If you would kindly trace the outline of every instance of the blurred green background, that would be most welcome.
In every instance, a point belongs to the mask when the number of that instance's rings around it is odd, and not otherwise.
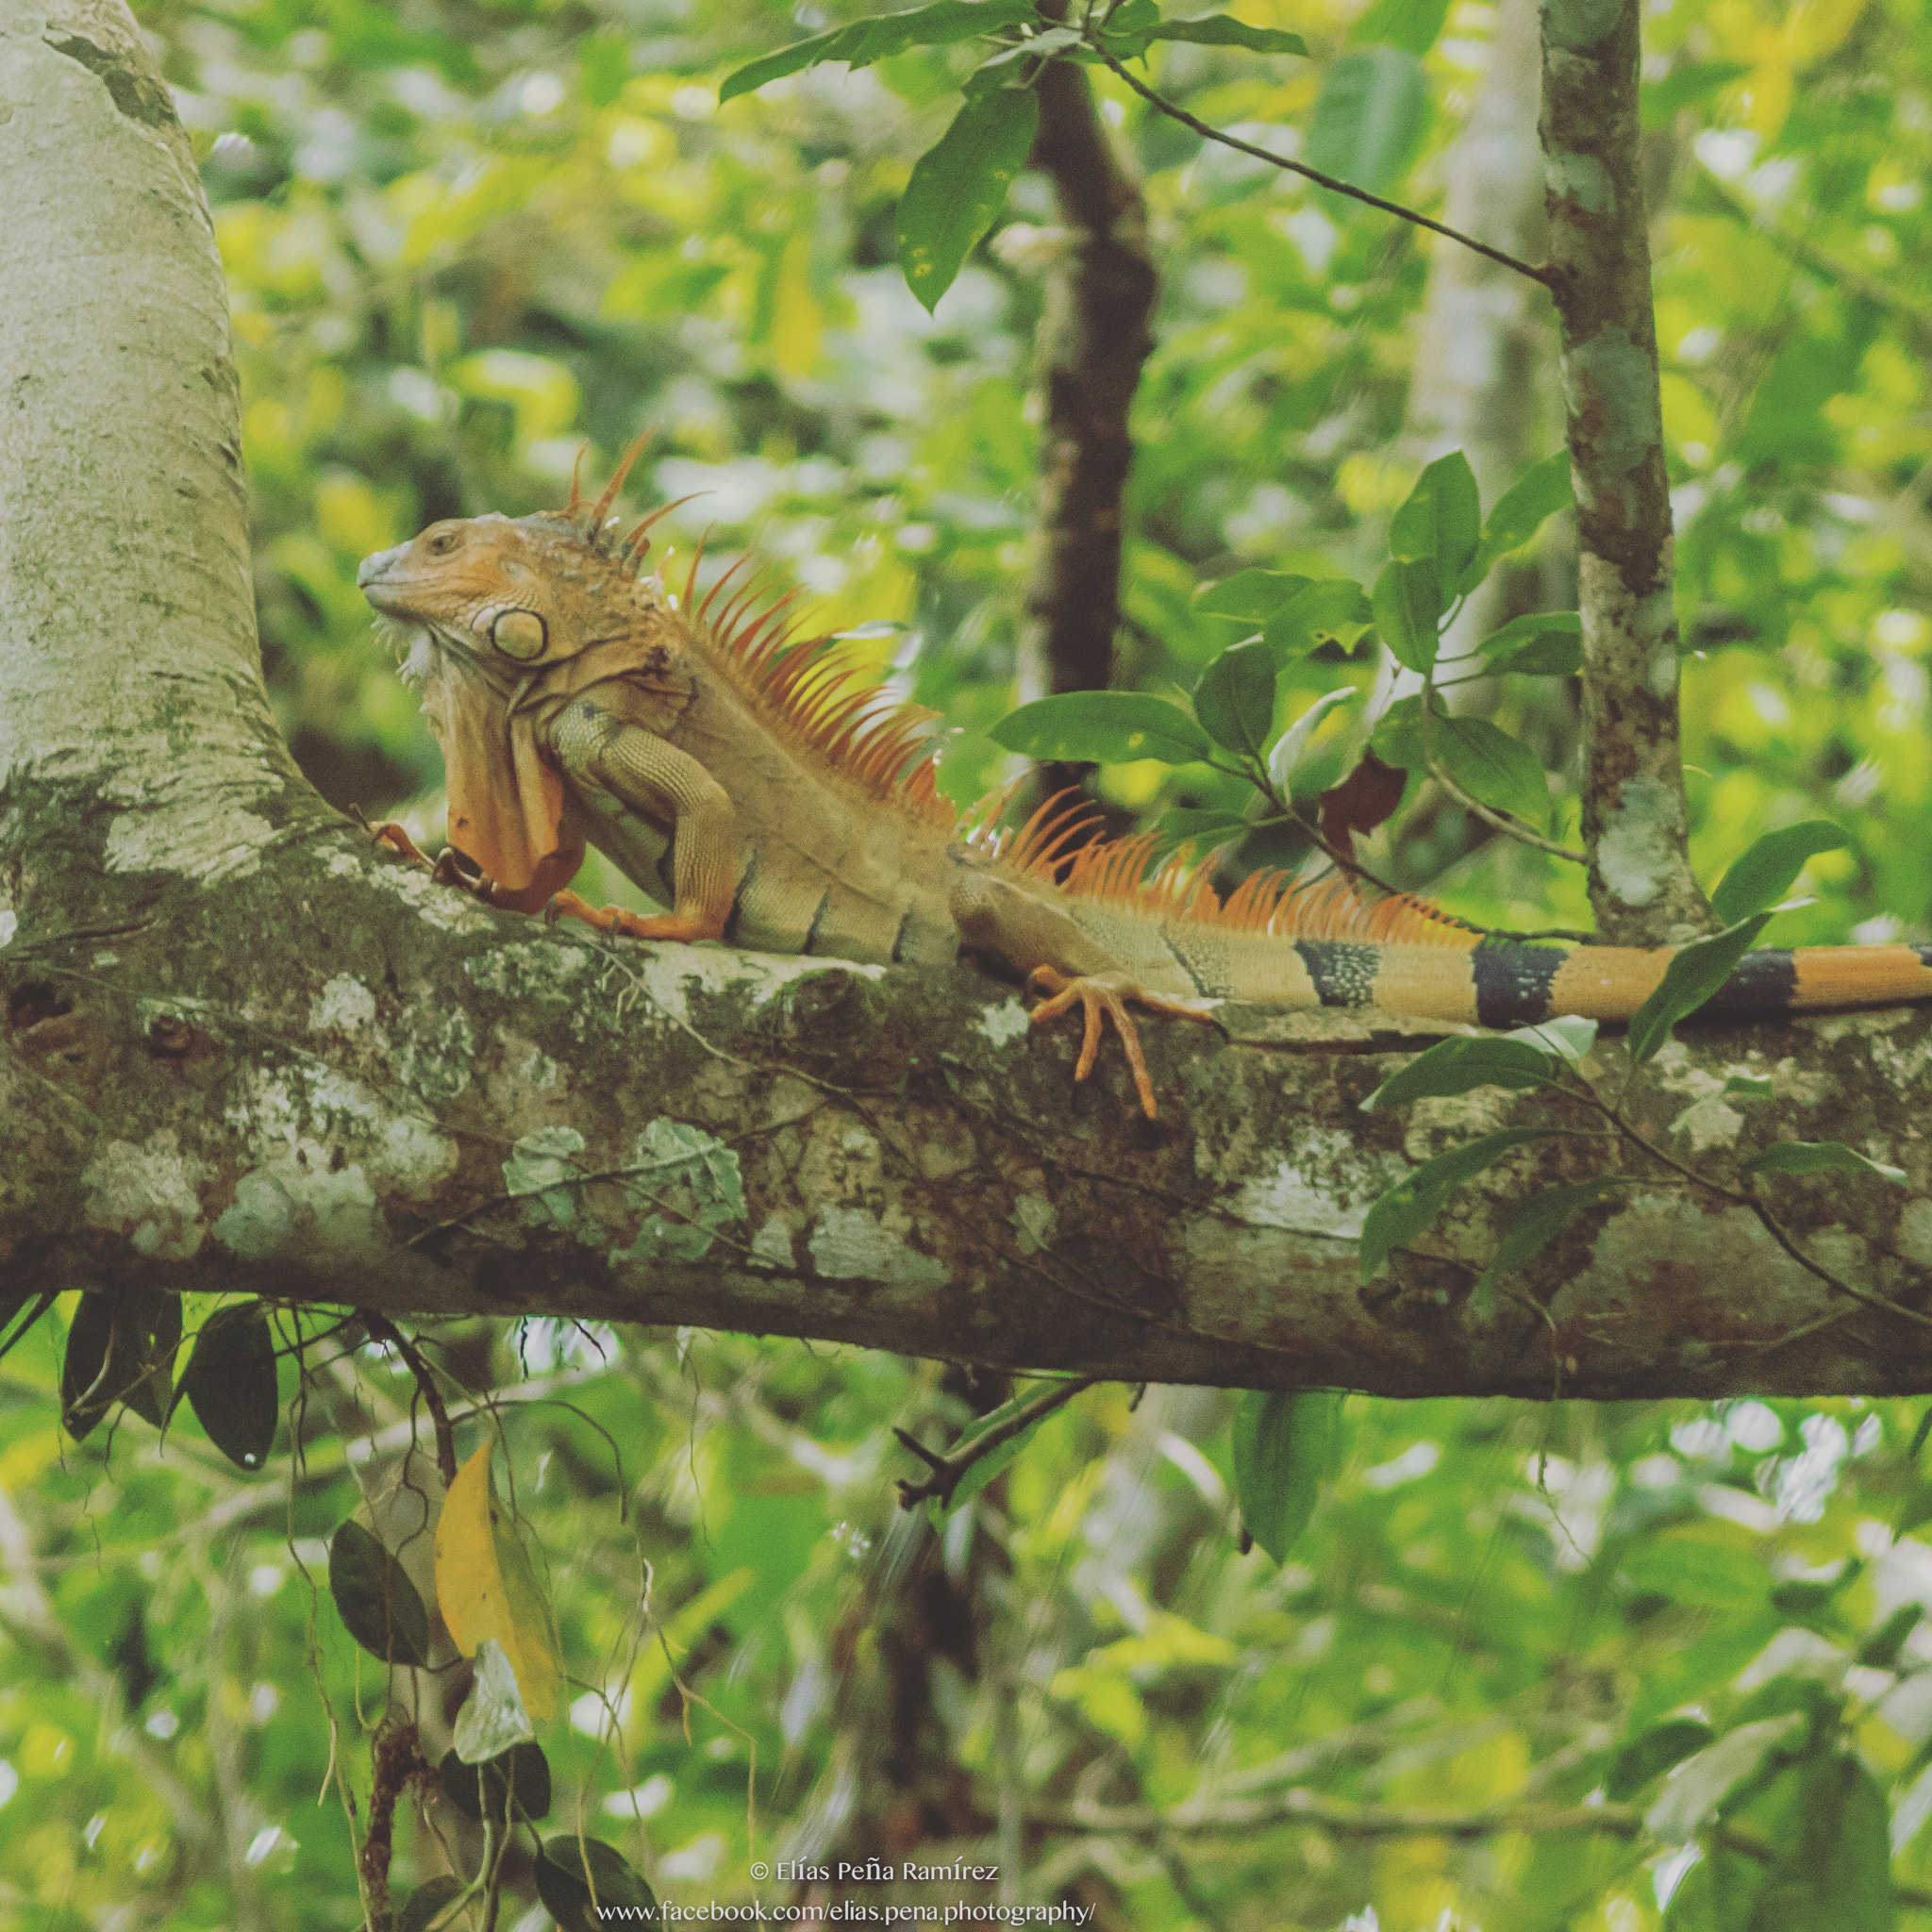
[[[1653,1839],[1523,1830],[1468,1837],[1335,1828],[1279,1794],[1311,1789],[1344,1806],[1575,1806],[1605,1785],[1614,1751],[1671,1710],[1805,1709],[1822,1754],[1852,1752],[1889,1796],[1900,1882],[1932,1887],[1932,1646],[1911,1611],[1932,1600],[1931,1500],[1907,1405],[1353,1403],[1346,1464],[1286,1570],[1235,1548],[1224,1396],[1095,1390],[1046,1424],[999,1481],[940,1525],[893,1507],[894,1421],[933,1441],[999,1397],[951,1370],[858,1351],[533,1324],[448,1324],[431,1346],[462,1383],[537,1394],[506,1420],[518,1501],[541,1541],[580,1703],[544,1741],[567,1798],[676,1902],[751,1899],[750,1860],[1015,1855],[1021,1899],[1091,1905],[1106,1928],[1640,1928],[1722,1923]],[[1008,708],[1039,459],[1032,346],[1061,237],[1047,183],[1023,176],[1001,225],[928,319],[900,280],[894,199],[955,108],[963,51],[817,71],[718,108],[717,81],[747,58],[833,22],[809,4],[139,4],[201,161],[234,307],[266,672],[295,755],[326,796],[440,835],[440,760],[353,585],[357,559],[441,516],[555,506],[586,440],[594,475],[649,428],[635,503],[702,492],[659,527],[684,560],[708,529],[708,572],[754,544],[808,590],[825,628],[896,619],[879,667],[951,725],[944,783],[969,799],[1004,769],[984,731]],[[1678,558],[1694,854],[1707,879],[1770,826],[1826,815],[1853,831],[1775,940],[1928,937],[1927,726],[1932,25],[1907,0],[1664,0],[1646,10],[1646,141]],[[406,1414],[409,1389],[379,1357],[313,1347],[307,1460],[244,1481],[181,1415],[165,1447],[137,1420],[74,1446],[54,1421],[59,1332],[47,1322],[0,1369],[0,1926],[324,1927],[358,1924],[351,1842],[330,1760],[363,1792],[381,1686],[327,1602],[323,1543],[356,1501],[344,1438]],[[1101,75],[1103,118],[1142,173],[1162,292],[1134,426],[1121,680],[1184,688],[1240,628],[1194,610],[1195,587],[1243,566],[1373,575],[1389,516],[1436,445],[1458,369],[1437,243],[1164,122]],[[1302,32],[1310,62],[1166,46],[1151,72],[1198,116],[1254,140],[1329,143],[1422,208],[1444,208],[1479,104],[1525,125],[1491,58],[1511,16],[1477,0],[1243,0],[1242,18]],[[1532,926],[1584,920],[1580,879],[1415,791],[1376,862],[1474,919]],[[1514,322],[1509,435],[1469,446],[1487,486],[1560,445],[1548,317],[1533,303]],[[1574,789],[1575,694],[1555,680],[1511,680],[1482,702],[1550,764],[1558,819]],[[1122,808],[1227,802],[1211,773],[1123,765],[1099,781]],[[1516,607],[1565,604],[1574,576],[1560,519],[1517,567]],[[1378,669],[1329,648],[1282,679],[1287,709]],[[1308,782],[1334,782],[1361,745],[1361,706],[1328,730]],[[443,1868],[433,1832],[399,1824],[398,1886]],[[1068,1822],[1075,1796],[1125,1810],[1106,1832]],[[1210,1780],[1198,1822],[1147,1824]],[[1876,1924],[1839,1912],[1724,1924]]]

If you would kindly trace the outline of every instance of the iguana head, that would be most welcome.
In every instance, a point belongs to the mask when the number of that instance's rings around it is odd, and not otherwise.
[[[451,842],[502,885],[521,889],[558,844],[563,804],[562,779],[537,749],[529,720],[518,709],[532,692],[593,644],[634,633],[639,620],[660,608],[655,584],[638,579],[636,537],[622,546],[611,543],[603,521],[631,462],[627,458],[594,506],[579,499],[575,480],[565,509],[515,520],[497,514],[437,522],[408,542],[363,558],[357,580],[370,602],[399,634],[405,677],[424,693],[424,709],[444,751]]]

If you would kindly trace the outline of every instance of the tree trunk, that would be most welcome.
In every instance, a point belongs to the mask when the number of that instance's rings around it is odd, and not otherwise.
[[[0,37],[0,161],[12,201],[0,249],[0,1287],[226,1291],[408,1313],[565,1314],[848,1340],[913,1354],[1125,1377],[1280,1388],[1330,1382],[1388,1393],[1713,1394],[1738,1389],[1895,1391],[1932,1388],[1925,1304],[1932,1211],[1920,1192],[1844,1174],[1768,1182],[1789,1240],[1847,1287],[1833,1291],[1739,1202],[1690,1185],[1655,1158],[1599,1137],[1535,1141],[1464,1192],[1385,1281],[1359,1283],[1355,1242],[1366,1207],[1423,1158],[1498,1124],[1595,1126],[1569,1102],[1493,1091],[1365,1117],[1361,1098],[1433,1030],[1370,1016],[1223,1013],[1230,1032],[1144,1022],[1164,1119],[1142,1121],[1116,1052],[1090,1088],[1071,1083],[1072,1038],[1030,1034],[1015,995],[969,971],[916,972],[571,936],[477,904],[384,857],[302,784],[271,725],[253,648],[236,409],[219,270],[185,142],[130,18],[103,0],[62,0],[52,24]],[[1932,1015],[1912,1011],[1708,1030],[1663,1054],[1635,1089],[1633,1116],[1658,1147],[1725,1180],[1768,1138],[1850,1138],[1926,1185],[1932,1152],[1921,1127]],[[1601,1173],[1636,1175],[1485,1300],[1472,1291],[1508,1207],[1540,1188]],[[1734,1106],[1719,1091],[1732,1067],[1774,1074],[1779,1099]],[[1594,1072],[1614,1081],[1622,1054],[1604,1045]]]
[[[1590,891],[1600,934],[1613,944],[1671,944],[1712,928],[1709,908],[1690,869],[1678,720],[1678,630],[1674,603],[1673,541],[1641,161],[1639,0],[1542,0],[1543,148],[1550,233],[1549,274],[1562,337],[1561,363],[1577,514],[1584,675],[1585,770],[1581,824],[1591,858]]]

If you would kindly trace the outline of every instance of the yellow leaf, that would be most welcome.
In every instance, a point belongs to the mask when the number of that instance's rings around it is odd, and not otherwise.
[[[487,1442],[461,1468],[447,1493],[436,1534],[435,1569],[438,1602],[445,1624],[461,1655],[473,1657],[481,1642],[493,1638],[508,1656],[529,1717],[541,1724],[556,1714],[561,1687],[561,1657],[541,1588],[515,1529],[495,1500],[491,1474],[491,1445]]]

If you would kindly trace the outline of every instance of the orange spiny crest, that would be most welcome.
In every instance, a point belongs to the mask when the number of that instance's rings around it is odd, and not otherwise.
[[[1185,845],[1161,857],[1158,833],[1078,843],[1098,820],[1084,801],[1058,793],[1010,835],[994,828],[1010,789],[981,801],[967,816],[965,843],[1074,897],[1108,904],[1149,918],[1264,937],[1474,949],[1482,936],[1464,923],[1407,893],[1367,900],[1352,878],[1339,872],[1305,884],[1280,869],[1256,872],[1234,888],[1224,903],[1211,882],[1213,855],[1198,858]]]

